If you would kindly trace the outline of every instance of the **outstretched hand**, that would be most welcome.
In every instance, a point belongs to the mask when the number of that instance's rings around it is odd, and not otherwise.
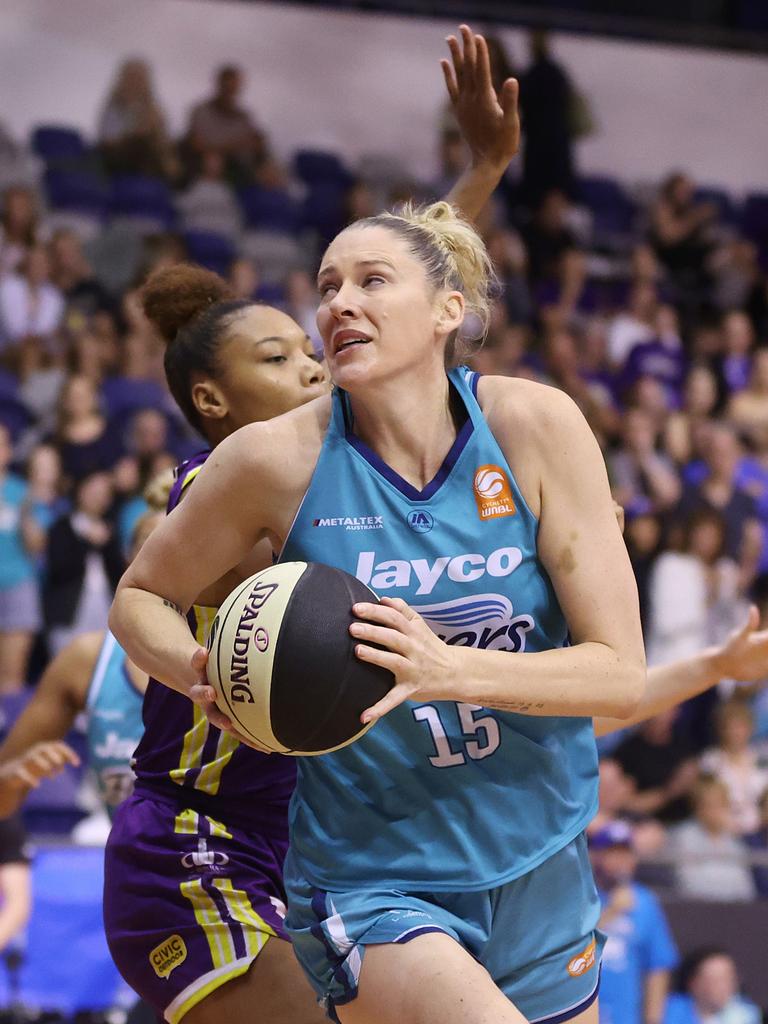
[[[67,765],[79,766],[80,760],[76,752],[62,740],[37,742],[24,753],[3,765],[0,769],[0,781],[15,789],[22,790],[38,787],[43,780],[53,778],[61,773]]]
[[[768,679],[768,630],[757,631],[759,623],[759,612],[756,606],[752,605],[749,610],[747,620],[741,628],[734,630],[717,653],[718,672],[721,678],[728,678],[745,683],[753,683]]]
[[[473,164],[487,164],[504,169],[518,151],[520,139],[520,121],[518,109],[519,86],[516,79],[510,78],[504,82],[498,96],[493,85],[488,48],[484,37],[475,33],[466,25],[460,25],[461,44],[453,34],[447,38],[451,59],[440,60],[453,110],[463,137],[470,148]]]

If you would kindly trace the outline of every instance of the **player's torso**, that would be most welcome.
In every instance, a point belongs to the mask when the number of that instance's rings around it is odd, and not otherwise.
[[[295,783],[295,764],[293,759],[263,754],[242,745],[230,735],[212,726],[203,712],[187,698],[154,679],[150,679],[143,708],[144,734],[136,752],[134,764],[138,787],[212,815],[219,820],[262,831],[266,835],[283,837],[287,829],[287,808]],[[185,486],[190,486],[209,453],[202,453],[181,467],[169,499],[169,512],[179,502]],[[200,644],[204,647],[217,607],[196,604],[188,615],[190,628]]]
[[[90,767],[95,776],[100,794],[111,817],[114,810],[132,791],[134,778],[131,768],[131,760],[142,735],[142,710],[143,694],[129,674],[125,653],[111,634],[107,632],[96,663],[87,698],[87,735]]]
[[[295,854],[312,880],[327,886],[340,873],[351,885],[364,883],[384,866],[393,884],[413,888],[479,887],[521,874],[561,846],[564,833],[579,833],[594,803],[595,747],[589,721],[516,716],[454,702],[408,703],[392,712],[358,742],[337,753],[300,761],[298,798],[293,809]],[[468,414],[436,479],[419,493],[394,473],[350,433],[345,395],[336,393],[333,416],[316,471],[280,558],[327,562],[354,574],[380,595],[404,598],[447,643],[518,652],[547,650],[565,644],[568,631],[550,581],[536,555],[537,522],[526,505],[503,454],[489,430],[473,392],[474,376],[455,370],[450,376]],[[341,854],[338,836],[351,836]],[[333,839],[333,858],[323,852]]]

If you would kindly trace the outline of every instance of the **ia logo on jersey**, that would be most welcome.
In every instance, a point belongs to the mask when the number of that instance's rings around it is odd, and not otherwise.
[[[500,466],[493,464],[481,466],[476,470],[473,482],[473,490],[479,516],[483,520],[514,515],[516,510],[509,483],[506,473]]]
[[[434,527],[434,519],[431,513],[425,509],[415,509],[408,513],[406,520],[410,528],[416,532],[421,533],[429,532]]]
[[[449,645],[471,646],[482,649],[504,650],[517,653],[525,650],[527,633],[535,626],[533,618],[526,614],[515,614],[512,604],[506,596],[493,593],[460,598],[430,605],[413,605],[414,609],[425,619],[432,630]]]

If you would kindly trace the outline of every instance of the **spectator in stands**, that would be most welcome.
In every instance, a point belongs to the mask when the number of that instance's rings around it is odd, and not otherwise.
[[[32,911],[31,853],[21,820],[16,816],[0,820],[0,953],[6,956],[27,925]]]
[[[24,186],[16,185],[5,190],[2,199],[2,211],[0,215],[0,278],[7,273],[14,273],[18,271],[29,250],[36,244],[38,233],[38,211],[36,198],[32,190]]]
[[[762,531],[758,520],[755,499],[737,484],[737,475],[742,458],[741,446],[732,426],[726,422],[716,422],[709,425],[706,432],[703,465],[689,467],[685,474],[688,479],[675,515],[678,520],[684,521],[697,511],[703,509],[713,511],[722,516],[725,526],[724,555],[740,565],[742,590],[746,590],[753,581],[762,550]]]
[[[525,144],[523,150],[523,193],[528,206],[536,206],[548,191],[555,189],[572,196],[574,189],[574,175],[572,151],[572,116],[574,93],[568,76],[552,56],[547,33],[537,30],[530,35],[530,65],[520,78],[520,107]]]
[[[186,191],[176,199],[176,203],[181,219],[181,225],[184,231],[196,231],[211,232],[235,240],[240,237],[242,230],[242,215],[234,193],[229,183],[225,181],[225,159],[219,151],[207,150],[202,153],[200,160],[200,173],[190,184]]]
[[[600,992],[600,1024],[662,1024],[672,970],[678,965],[678,952],[660,903],[651,890],[635,881],[637,860],[631,828],[625,822],[615,821],[593,833],[589,840],[590,855],[602,908],[598,926],[607,936],[601,967]]]
[[[670,850],[676,859],[676,886],[680,895],[690,899],[733,901],[749,901],[755,898],[755,886],[749,869],[747,847],[736,834],[731,815],[729,792],[724,783],[713,776],[701,775],[692,790],[693,819],[677,826],[670,834]]]
[[[41,338],[47,348],[53,348],[56,333],[61,326],[64,310],[64,299],[60,292],[50,280],[50,263],[46,247],[36,244],[29,249],[19,265],[19,272],[5,275],[0,281],[0,351],[12,351],[29,337]]]
[[[682,347],[676,310],[668,305],[661,305],[656,313],[654,338],[636,343],[631,349],[617,383],[617,389],[621,395],[629,392],[641,378],[651,378],[657,381],[664,390],[667,404],[671,410],[680,407],[685,367],[685,358]]]
[[[166,128],[165,118],[154,93],[150,68],[144,60],[130,59],[124,62],[118,70],[102,111],[97,132],[100,150],[105,167],[110,174],[141,175],[173,179],[177,176],[178,166]]]
[[[768,348],[761,348],[755,351],[752,361],[747,386],[731,397],[727,409],[727,417],[747,440],[756,448],[763,450],[768,449]]]
[[[611,321],[608,330],[608,353],[610,361],[616,370],[623,367],[630,352],[637,344],[654,339],[658,301],[657,291],[654,283],[646,280],[639,280],[634,283],[629,293],[627,308],[616,314]]]
[[[29,511],[25,532],[27,547],[37,562],[40,576],[44,568],[44,556],[47,545],[47,534],[54,521],[66,512],[67,503],[62,494],[62,469],[60,456],[56,448],[49,444],[40,444],[33,449],[27,461],[27,496],[26,505]]]
[[[674,729],[679,710],[674,708],[655,716],[642,723],[637,730],[620,744],[613,755],[624,771],[635,783],[635,792],[625,806],[629,813],[642,816],[651,815],[666,823],[679,822],[689,815],[688,795],[697,778],[697,766],[689,743],[683,731]]]
[[[522,231],[527,250],[529,276],[542,302],[558,308],[562,316],[568,317],[575,308],[583,291],[586,273],[584,257],[574,233],[568,224],[569,203],[565,194],[562,190],[553,189],[544,194],[532,220]]]
[[[0,422],[0,693],[18,692],[25,685],[29,657],[34,637],[41,625],[39,585],[34,560],[30,550],[28,490],[25,480],[8,471],[13,457],[12,440],[8,428]]]
[[[214,95],[209,99],[198,104],[192,111],[186,139],[186,145],[193,158],[195,168],[204,154],[209,151],[219,154],[224,159],[227,176],[236,183],[243,184],[252,182],[256,173],[266,162],[268,154],[264,134],[257,128],[248,112],[238,104],[243,84],[243,75],[238,67],[227,65],[219,69],[216,74]]]
[[[106,629],[108,613],[115,590],[125,566],[116,531],[108,516],[114,497],[112,482],[108,472],[96,471],[77,479],[74,491],[72,512],[56,521],[50,529],[46,555],[47,563],[47,581],[44,593],[44,609],[50,649],[55,656],[78,633]]]
[[[64,475],[71,480],[78,480],[93,472],[111,469],[122,451],[121,438],[109,424],[100,407],[97,388],[89,377],[74,375],[68,378],[62,390],[59,402],[57,428],[51,440],[60,450]]]
[[[721,516],[709,509],[702,508],[692,514],[684,526],[679,550],[667,550],[660,555],[653,569],[649,584],[649,618],[647,644],[648,663],[652,665],[664,664],[680,658],[689,657],[708,645],[721,642],[735,626],[742,613],[739,569],[736,563],[724,555],[725,539],[725,525]]]
[[[527,253],[521,237],[516,231],[495,227],[486,239],[487,247],[502,286],[501,299],[506,304],[509,319],[514,325],[530,323],[533,318],[533,310],[527,276]]]
[[[80,326],[73,323],[73,312],[79,314],[81,319],[87,318],[99,309],[111,309],[113,305],[112,301],[106,290],[96,278],[83,250],[82,244],[77,234],[70,229],[61,229],[53,233],[49,246],[49,255],[51,263],[51,281],[63,296],[67,306],[69,327]]]
[[[732,310],[724,315],[721,325],[723,350],[719,363],[719,370],[724,391],[729,394],[740,392],[748,386],[751,367],[751,355],[755,340],[754,328],[748,316],[741,310]]]
[[[710,230],[716,219],[718,211],[713,203],[696,201],[693,182],[685,173],[675,172],[665,180],[651,211],[651,241],[662,264],[666,267],[678,301],[687,303],[698,299],[708,280],[707,260],[713,246]]]
[[[768,771],[759,767],[757,755],[751,744],[754,732],[754,720],[749,705],[743,700],[734,698],[719,706],[715,712],[718,740],[718,746],[703,753],[700,762],[701,771],[718,779],[726,786],[729,795],[732,823],[737,834],[742,835],[755,832],[760,824],[759,800],[768,787]]]
[[[609,826],[616,824],[626,825],[631,829],[633,849],[642,857],[652,856],[661,850],[666,840],[665,828],[653,818],[632,813],[629,809],[635,790],[634,782],[624,771],[620,763],[612,756],[602,756],[599,763],[599,810],[587,828],[587,833],[590,838]]]
[[[713,373],[706,365],[696,364],[688,372],[683,383],[682,396],[682,408],[671,413],[666,424],[664,434],[664,449],[679,467],[694,459],[696,431],[700,431],[702,425],[707,423],[714,410],[718,400],[717,382]]]
[[[635,511],[626,511],[626,520],[625,539],[637,582],[642,624],[647,643],[650,613],[650,579],[659,551],[662,535],[660,518],[653,515],[646,509],[641,508]]]
[[[119,348],[90,330],[85,329],[76,333],[72,338],[68,355],[68,366],[73,375],[87,377],[98,387],[118,370]]]
[[[680,991],[670,995],[662,1024],[761,1024],[761,1014],[757,1006],[740,995],[737,969],[733,958],[723,950],[714,948],[696,949],[685,958],[680,971]]]
[[[753,864],[752,871],[757,892],[763,899],[768,898],[768,786],[762,793],[759,804],[759,826],[753,833],[744,837],[745,843],[755,857],[760,857],[762,862]]]
[[[665,454],[657,450],[656,431],[651,417],[640,408],[632,408],[627,411],[622,422],[622,447],[608,456],[608,465],[613,485],[614,499],[630,513],[646,512],[657,513],[665,511],[677,503],[680,495],[680,484],[673,465]]]
[[[285,284],[286,298],[285,308],[287,313],[304,329],[310,339],[317,354],[322,357],[323,346],[316,324],[317,296],[316,288],[310,276],[305,270],[296,269],[288,273]]]

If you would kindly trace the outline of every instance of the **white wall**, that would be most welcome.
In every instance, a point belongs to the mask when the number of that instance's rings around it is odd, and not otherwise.
[[[427,176],[434,170],[435,115],[442,102],[442,78],[438,64],[453,23],[318,11],[284,4],[247,4],[213,0],[0,0],[0,119],[19,137],[40,121],[72,123],[92,135],[102,100],[117,61],[128,55],[142,55],[154,64],[158,91],[175,131],[182,129],[189,106],[207,92],[212,70],[222,62],[240,63],[248,72],[247,101],[267,128],[279,154],[304,145],[331,146],[354,162],[363,152],[394,152],[412,172]],[[556,51],[592,104],[600,133],[579,146],[579,164],[584,171],[612,173],[629,181],[655,180],[674,167],[687,167],[700,182],[725,185],[735,191],[768,188],[768,59],[563,35],[557,38]],[[521,32],[504,32],[515,59],[522,64],[526,52]]]

